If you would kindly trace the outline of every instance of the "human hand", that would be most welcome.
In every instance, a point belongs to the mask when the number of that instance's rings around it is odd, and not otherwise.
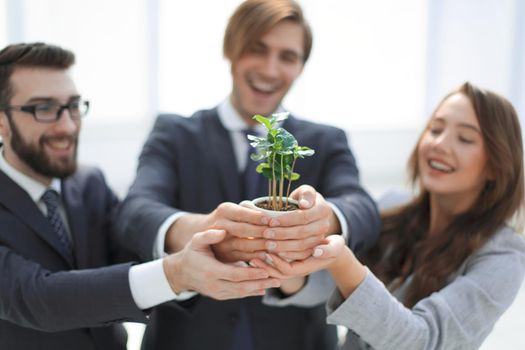
[[[231,263],[241,261],[249,261],[255,258],[265,259],[265,239],[248,237],[250,238],[240,238],[227,233],[225,239],[218,243],[213,245],[212,249],[215,255],[218,260],[227,263]]]
[[[166,251],[171,252],[176,252],[182,249],[191,238],[195,232],[200,232],[209,229],[220,229],[228,231],[228,237],[223,241],[213,248],[218,259],[224,262],[229,262],[241,260],[247,261],[258,256],[255,252],[264,250],[264,241],[250,241],[245,238],[262,238],[262,233],[269,221],[269,218],[259,211],[243,207],[236,204],[227,202],[219,205],[215,210],[208,214],[187,214],[177,219],[167,232],[165,240]]]
[[[250,266],[258,268],[263,268],[268,272],[270,276],[284,280],[305,276],[325,268],[331,268],[339,264],[342,260],[345,250],[349,251],[342,236],[338,235],[330,235],[324,240],[323,244],[315,247],[311,256],[303,260],[298,260],[290,262],[274,254],[267,254],[265,261],[258,259],[254,259],[250,261]]]
[[[265,243],[265,247],[268,252],[277,254],[281,257],[289,261],[296,260],[302,260],[312,255],[314,247],[322,243],[327,235],[341,232],[339,221],[332,209],[321,194],[319,194],[312,186],[304,185],[293,191],[290,197],[298,201],[300,210],[292,211],[276,218],[271,218],[268,224],[270,226],[263,233],[263,237],[269,240]]]
[[[185,291],[195,291],[213,298],[220,300],[260,295],[264,295],[266,289],[280,287],[280,280],[273,278],[269,278],[268,272],[261,268],[241,267],[223,263],[217,260],[214,255],[210,245],[220,243],[225,237],[227,233],[223,230],[209,230],[195,234],[181,251],[164,258],[163,265],[165,274],[172,289],[176,294]]]
[[[213,245],[212,249],[219,260],[225,262],[248,261],[254,258],[264,258],[265,244],[265,239],[262,238],[262,233],[266,227],[270,219],[263,213],[252,208],[246,207],[232,203],[222,203],[208,216],[209,228],[218,229],[222,229],[227,231],[227,238],[217,244]]]

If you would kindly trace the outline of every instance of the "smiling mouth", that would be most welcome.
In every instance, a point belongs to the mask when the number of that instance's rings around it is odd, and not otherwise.
[[[455,169],[451,167],[444,163],[434,160],[429,160],[428,165],[433,169],[441,172],[448,173],[452,173],[454,170]]]
[[[45,142],[50,148],[61,151],[66,150],[72,147],[75,143],[75,138],[71,137],[51,137],[53,138],[48,138]]]
[[[279,84],[277,83],[270,83],[266,82],[256,79],[248,79],[248,83],[251,88],[257,92],[267,94],[271,94],[276,92],[279,88]]]

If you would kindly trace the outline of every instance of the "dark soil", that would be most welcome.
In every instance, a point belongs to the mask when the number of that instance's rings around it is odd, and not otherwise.
[[[286,201],[283,201],[283,208],[279,211],[284,211],[284,212],[297,210],[299,209],[297,205],[290,203],[286,206]],[[267,201],[262,202],[258,203],[257,202],[256,206],[262,209],[271,210],[273,210],[272,206],[271,208],[271,203]]]

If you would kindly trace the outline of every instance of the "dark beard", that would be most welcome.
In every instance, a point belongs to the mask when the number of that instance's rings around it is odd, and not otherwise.
[[[9,117],[9,122],[12,132],[11,143],[11,147],[21,160],[27,164],[32,170],[39,174],[49,178],[65,178],[73,174],[77,168],[77,164],[76,160],[77,156],[77,137],[73,137],[74,148],[74,154],[72,159],[60,159],[53,163],[51,161],[44,151],[44,145],[46,140],[59,137],[72,137],[70,136],[57,136],[49,137],[43,136],[38,140],[39,148],[33,145],[25,142],[21,136],[19,130]]]

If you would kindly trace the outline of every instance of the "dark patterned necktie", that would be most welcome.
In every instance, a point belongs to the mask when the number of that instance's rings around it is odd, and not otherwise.
[[[65,225],[59,212],[58,208],[58,204],[59,196],[57,192],[48,188],[42,196],[42,200],[46,206],[47,210],[47,217],[54,231],[57,235],[61,243],[62,247],[68,258],[72,259],[73,255],[72,251],[71,242],[67,232],[66,233]]]
[[[249,145],[250,141],[246,138],[248,145],[246,165],[245,169],[243,173],[244,189],[244,199],[251,200],[257,198],[259,195],[259,184],[262,175],[256,172],[256,168],[260,162],[256,162],[250,158],[251,154],[257,152],[254,148]],[[243,130],[245,137],[250,134],[252,135],[256,135],[252,128],[247,130]]]

